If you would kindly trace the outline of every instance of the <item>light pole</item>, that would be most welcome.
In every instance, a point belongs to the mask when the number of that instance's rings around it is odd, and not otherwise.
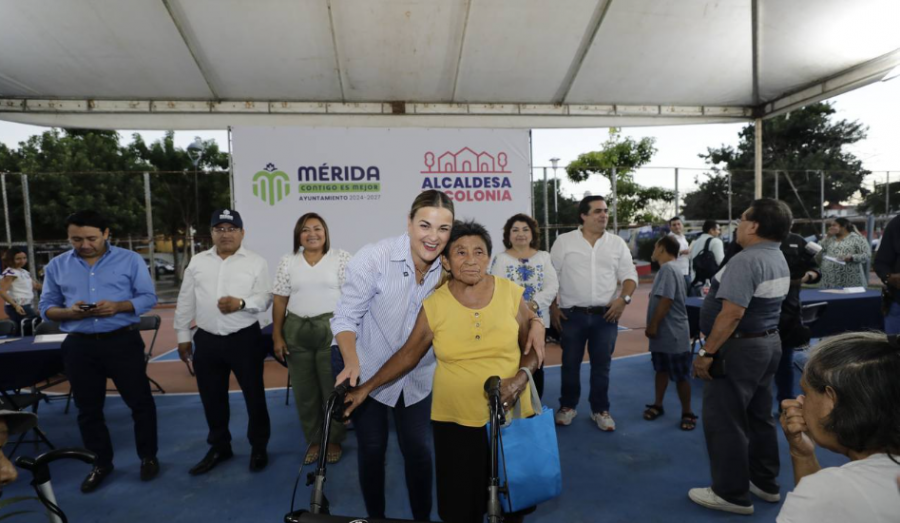
[[[557,174],[558,162],[561,160],[557,157],[549,159],[552,165],[554,177],[554,213],[555,233],[554,237],[558,238],[559,225],[558,210],[558,183]]]
[[[190,232],[189,230],[191,256],[193,257],[195,253],[194,236],[195,229],[194,225],[199,225],[199,200],[198,177],[198,166],[205,150],[204,145],[200,137],[196,136],[193,142],[187,147],[186,151],[194,166],[194,181],[195,203],[195,217]]]

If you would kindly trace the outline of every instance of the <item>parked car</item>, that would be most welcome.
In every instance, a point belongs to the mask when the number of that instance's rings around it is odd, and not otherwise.
[[[163,258],[155,258],[155,263],[156,273],[160,275],[175,274],[175,269],[174,265],[173,265]],[[148,271],[150,267],[149,260],[145,259],[145,263],[148,265]]]

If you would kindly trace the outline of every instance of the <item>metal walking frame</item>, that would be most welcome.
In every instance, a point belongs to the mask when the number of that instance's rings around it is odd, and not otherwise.
[[[48,451],[34,458],[21,456],[15,459],[15,465],[22,469],[30,472],[33,478],[30,484],[33,486],[41,503],[46,507],[48,519],[51,523],[67,523],[68,519],[62,509],[58,506],[52,486],[49,464],[60,459],[76,459],[92,466],[98,457],[93,452],[78,448],[65,448]]]

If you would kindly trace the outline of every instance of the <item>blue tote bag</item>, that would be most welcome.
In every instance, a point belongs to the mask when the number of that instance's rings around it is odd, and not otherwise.
[[[535,415],[530,418],[521,418],[521,407],[517,404],[511,417],[511,423],[501,428],[499,441],[500,445],[499,468],[501,485],[506,484],[508,488],[508,494],[501,494],[501,502],[511,513],[534,506],[559,496],[562,489],[561,470],[553,410],[542,405],[532,376],[528,369],[522,368],[528,376],[532,402]],[[490,424],[487,432],[490,437]]]

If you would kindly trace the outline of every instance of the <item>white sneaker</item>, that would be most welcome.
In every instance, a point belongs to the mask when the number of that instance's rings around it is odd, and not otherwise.
[[[600,430],[610,432],[615,431],[616,426],[615,422],[611,416],[607,411],[602,413],[592,413],[591,418],[595,421],[597,425]]]
[[[764,501],[771,503],[778,503],[781,499],[780,492],[772,493],[768,493],[758,488],[751,480],[750,484],[749,491],[754,495],[758,497]]]
[[[571,424],[573,419],[577,416],[577,410],[570,408],[560,408],[555,415],[555,424],[563,426],[567,426]]]
[[[711,488],[695,488],[690,490],[688,494],[690,499],[697,504],[710,509],[745,515],[752,515],[754,512],[754,506],[743,506],[731,503],[723,499],[714,493]]]

